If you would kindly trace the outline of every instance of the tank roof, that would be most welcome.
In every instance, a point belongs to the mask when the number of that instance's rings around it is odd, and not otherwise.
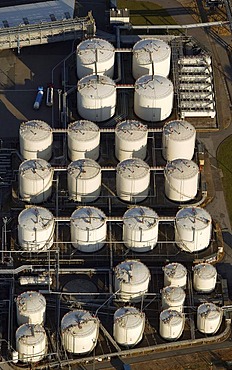
[[[176,179],[189,179],[194,177],[199,173],[199,169],[196,163],[191,160],[185,159],[175,159],[175,160],[168,162],[167,163],[163,172],[167,175],[171,176]]]
[[[77,89],[80,94],[84,96],[87,96],[93,99],[95,99],[104,98],[109,96],[116,92],[116,86],[113,80],[110,78],[106,76],[94,75],[88,75],[79,80],[77,84]]]
[[[52,134],[52,130],[51,128],[46,122],[38,120],[32,120],[34,121],[29,121],[25,122],[20,125],[20,136],[24,139],[31,141],[42,141],[47,138],[49,134]]]
[[[79,207],[72,213],[71,218],[71,222],[72,222],[79,228],[85,230],[87,229],[94,230],[101,227],[106,221],[106,217],[104,213],[99,209],[95,207]]]
[[[103,39],[97,38],[93,38],[95,39],[90,39],[82,41],[77,47],[76,52],[78,56],[83,64],[90,64],[95,62],[95,61],[99,62],[103,62],[108,60],[111,58],[115,51],[113,45],[111,44],[107,41]]]
[[[91,140],[99,135],[100,135],[100,130],[98,126],[94,123],[90,121],[86,120],[81,120],[70,123],[68,127],[68,135],[71,135],[72,138],[79,141],[84,141]]]
[[[101,168],[99,164],[95,161],[94,160],[89,158],[84,158],[86,159],[81,159],[74,161],[70,163],[67,169],[69,175],[75,178],[82,179],[82,180],[86,179],[90,179],[95,177],[101,172]]]
[[[213,320],[213,319],[218,317],[222,312],[222,310],[221,308],[216,306],[215,304],[206,302],[202,304],[198,307],[197,312],[199,315],[204,316],[208,318]]]
[[[134,206],[127,210],[124,214],[123,219],[123,223],[128,227],[134,229],[132,230],[139,229],[149,229],[158,223],[159,218],[156,212],[152,209],[148,207],[140,206]]]
[[[21,293],[17,298],[17,304],[19,309],[24,311],[25,313],[28,312],[35,312],[41,309],[46,307],[46,300],[44,296],[38,292],[34,291],[28,291]]]
[[[192,126],[189,122],[182,120],[175,120],[168,122],[164,125],[163,130],[163,134],[169,136],[172,140],[177,141],[182,141],[190,138],[196,135],[196,131],[193,125]]]
[[[160,62],[165,60],[170,57],[171,53],[171,50],[169,45],[163,41],[159,39],[144,39],[139,41],[134,45],[133,49],[133,53],[137,58],[139,63],[142,64],[146,64],[151,63],[152,59],[155,62]]]
[[[68,330],[71,334],[76,336],[74,337],[78,337],[82,338],[89,335],[90,334],[95,331],[95,327],[99,325],[99,321],[97,317],[93,317],[90,313],[90,312],[83,310],[75,310],[69,312],[63,316],[61,323],[61,330],[66,331],[64,330]]]
[[[166,324],[177,325],[181,322],[182,322],[183,318],[184,318],[183,313],[179,312],[175,310],[169,309],[165,309],[167,310],[163,310],[160,315],[160,319]]]
[[[140,261],[134,260],[125,260],[116,266],[115,270],[115,274],[118,280],[122,281],[125,283],[134,285],[143,283],[144,282],[148,280],[146,279],[150,279],[150,272],[148,268],[142,263]]]
[[[145,136],[147,135],[148,130],[147,126],[138,121],[134,120],[127,120],[120,122],[116,125],[115,130],[115,132],[118,137],[123,139],[127,141],[135,141],[139,140]]]
[[[165,274],[171,277],[175,277],[177,279],[187,275],[187,271],[185,267],[182,264],[178,263],[174,263],[176,262],[168,264],[167,265],[163,267]]]
[[[37,230],[37,231],[46,229],[47,227],[51,225],[52,222],[54,222],[54,218],[52,213],[47,209],[42,207],[32,206],[27,208],[22,211],[21,212],[18,217],[18,221],[19,225],[25,229],[32,230]]]
[[[147,163],[142,160],[138,158],[134,158],[132,159],[127,159],[122,161],[117,165],[116,170],[118,174],[125,178],[132,179],[137,179],[141,178],[146,177],[149,172],[150,172],[150,168]]]
[[[175,302],[179,302],[179,301],[184,299],[185,298],[185,294],[184,290],[180,287],[176,287],[168,286],[164,288],[163,287],[162,293],[165,297],[166,298],[170,301]]]
[[[24,342],[24,344],[26,344],[30,346],[36,345],[41,342],[44,341],[45,336],[46,338],[46,333],[44,328],[41,325],[37,324],[23,324],[17,329],[16,334],[16,340],[18,339],[20,342],[21,338]]]
[[[137,327],[141,325],[141,321],[144,321],[145,319],[145,315],[137,309],[133,307],[128,306],[120,308],[114,313],[114,322],[116,322],[121,326],[124,328],[133,328]]]
[[[25,175],[30,179],[39,179],[43,178],[47,176],[51,173],[52,169],[51,165],[46,161],[43,159],[31,159],[25,161],[20,164],[19,168],[19,172],[21,175]]]
[[[144,75],[137,79],[135,83],[135,90],[138,94],[143,96],[149,99],[155,100],[156,99],[161,99],[166,97],[173,93],[173,85],[171,81],[165,77],[158,75]]]
[[[211,225],[212,221],[210,214],[204,209],[199,207],[185,207],[187,208],[183,208],[177,212],[175,221],[178,226],[179,227],[183,227],[183,228],[192,230],[193,228],[197,230],[201,230],[206,228],[210,223]]]
[[[216,268],[212,265],[208,263],[200,263],[202,264],[195,265],[193,268],[194,273],[198,275],[201,279],[203,279],[207,280],[213,278],[217,273],[217,272]]]

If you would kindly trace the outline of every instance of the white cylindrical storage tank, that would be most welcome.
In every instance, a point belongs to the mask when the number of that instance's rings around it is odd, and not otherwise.
[[[22,162],[19,168],[19,193],[22,200],[27,202],[34,203],[41,203],[47,200],[51,196],[52,190],[53,173],[54,171],[49,163],[42,159],[36,159],[32,160],[29,160]]]
[[[61,322],[61,335],[64,348],[69,352],[75,354],[87,354],[93,350],[97,343],[99,332],[99,322],[98,318],[91,315],[90,312],[83,310],[79,309],[77,310],[71,311],[64,315]]]
[[[172,161],[179,158],[191,160],[194,154],[195,143],[196,137],[196,130],[193,125],[186,121],[182,120],[175,120],[169,122],[164,125],[162,135],[162,153],[165,160]]]
[[[68,127],[68,155],[71,161],[88,158],[95,160],[97,160],[99,156],[100,132],[99,127],[94,123],[90,121],[84,120],[81,120],[70,123]]]
[[[53,136],[51,127],[47,123],[43,121],[37,120],[32,121],[25,122],[20,125],[19,135],[20,151],[23,158],[27,160],[30,159],[35,159],[40,158],[49,161],[52,155],[52,150]]]
[[[184,314],[175,310],[169,309],[165,309],[167,310],[162,311],[160,315],[160,333],[161,337],[167,340],[174,341],[172,340],[176,340],[182,335],[184,328],[185,322],[185,318]]]
[[[148,129],[147,126],[138,121],[134,120],[127,120],[120,122],[116,125],[115,132],[115,154],[116,158],[120,161],[130,158],[139,158],[143,160],[146,158]]]
[[[126,260],[116,266],[115,271],[114,280],[115,288],[115,292],[119,291],[116,296],[122,301],[128,302],[129,301],[137,302],[141,301],[144,296],[147,292],[150,279],[150,272],[148,268],[144,264],[139,261],[135,260]]]
[[[135,84],[134,101],[134,111],[137,116],[142,119],[146,121],[155,122],[161,121],[169,117],[172,111],[173,105],[173,98],[174,94],[173,89],[173,85],[171,81],[165,77],[156,75],[144,75],[136,80]]]
[[[123,346],[133,346],[139,343],[142,338],[145,326],[145,314],[133,307],[124,307],[120,308],[115,312],[114,316],[113,335],[116,342]]]
[[[46,309],[46,300],[44,296],[38,292],[34,291],[26,291],[19,295],[16,300],[17,322],[19,326],[26,323],[31,324],[35,324],[44,325],[45,321]]]
[[[167,265],[163,267],[164,275],[164,284],[165,288],[167,286],[180,287],[184,288],[186,287],[187,277],[187,270],[182,264],[174,262],[174,263],[167,264]]]
[[[139,41],[135,44],[133,48],[132,67],[132,72],[134,79],[136,79],[144,75],[160,75],[166,77],[169,75],[170,69],[171,49],[169,45],[165,42],[161,40],[157,39],[144,39]]]
[[[150,180],[150,168],[147,163],[142,160],[138,158],[134,158],[132,159],[127,159],[121,162],[117,165],[116,172],[116,190],[118,197],[124,201],[133,202],[140,202],[144,200],[148,196]]]
[[[183,305],[185,300],[185,296],[186,296],[185,292],[182,287],[167,286],[166,287],[162,289],[162,309],[166,309],[170,308],[179,312],[182,312],[183,310]]]
[[[211,292],[215,289],[217,278],[217,272],[216,268],[212,265],[208,263],[201,263],[199,264],[194,266],[193,269],[193,286],[196,291],[205,293]]]
[[[99,197],[101,189],[101,168],[99,164],[95,161],[89,158],[81,159],[70,163],[67,169],[67,181],[68,187],[69,197],[75,201],[84,202],[88,203],[95,201]]]
[[[223,312],[222,308],[216,306],[215,304],[211,303],[203,303],[198,307],[197,312],[197,327],[200,332],[206,334],[215,334],[219,329],[221,325],[223,316]]]
[[[187,252],[198,252],[208,247],[211,239],[212,225],[212,219],[209,213],[205,209],[198,207],[186,207],[177,212],[175,222],[175,241],[178,246],[183,250]]]
[[[21,211],[18,217],[18,241],[21,248],[25,251],[31,252],[46,251],[52,246],[54,239],[55,220],[51,212],[45,208],[36,206],[32,206]]]
[[[103,39],[97,38],[92,39],[84,40],[77,46],[76,53],[77,75],[79,79],[87,75],[92,74],[105,75],[113,78],[114,73],[114,69],[115,51],[113,45],[107,41]]]
[[[71,224],[71,241],[73,246],[79,250],[83,252],[93,252],[97,251],[103,247],[105,243],[107,231],[106,221],[106,217],[104,213],[100,209],[93,207],[80,207],[72,213],[70,222]]]
[[[16,349],[19,355],[19,360],[25,363],[29,362],[30,363],[34,363],[39,361],[43,359],[47,352],[47,338],[45,330],[41,325],[37,324],[36,325],[32,324],[23,324],[17,329],[16,334]]]
[[[185,202],[194,199],[197,194],[198,189],[199,175],[199,169],[196,163],[190,160],[184,159],[177,159],[167,163],[164,170],[165,186],[165,194],[170,200],[180,202]]]
[[[85,77],[78,81],[77,86],[77,108],[79,113],[81,117],[87,120],[98,122],[104,121],[109,119],[115,114],[116,100],[116,86],[113,80],[106,76],[90,75]]]
[[[159,219],[157,213],[153,209],[146,207],[140,206],[135,206],[126,211],[123,217],[123,241],[126,247],[136,252],[146,252],[153,249],[156,246],[158,238],[158,229]]]

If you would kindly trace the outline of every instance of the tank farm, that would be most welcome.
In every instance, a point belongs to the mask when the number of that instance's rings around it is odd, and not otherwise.
[[[75,97],[76,111],[74,120],[65,120],[63,127],[52,127],[47,123],[36,119],[22,123],[19,132],[19,152],[14,159],[16,176],[12,186],[10,217],[4,219],[2,262],[6,266],[1,278],[2,294],[10,295],[9,312],[3,312],[4,340],[2,346],[3,355],[16,367],[44,369],[49,361],[49,367],[68,366],[115,357],[148,352],[157,348],[163,350],[193,343],[200,344],[224,336],[229,325],[224,310],[227,297],[225,282],[217,272],[216,263],[224,255],[220,228],[205,208],[207,197],[207,185],[204,174],[204,163],[195,127],[188,120],[179,118],[175,109],[175,87],[172,70],[172,45],[158,37],[140,40],[132,46],[129,83],[124,83],[125,75],[119,82],[115,46],[103,39],[97,38],[82,41],[77,46],[75,56],[76,66]]]

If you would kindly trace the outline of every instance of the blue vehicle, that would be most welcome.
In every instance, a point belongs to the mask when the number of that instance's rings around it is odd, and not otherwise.
[[[40,86],[39,88],[38,86],[36,98],[34,104],[33,108],[36,110],[38,110],[40,107],[43,97],[44,91],[43,92],[43,87]]]

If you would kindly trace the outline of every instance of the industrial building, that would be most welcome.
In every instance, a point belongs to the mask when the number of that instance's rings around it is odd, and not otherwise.
[[[10,177],[1,180],[6,189],[7,203],[2,209],[2,239],[0,277],[2,300],[0,311],[2,316],[1,329],[3,341],[1,350],[2,362],[7,362],[16,368],[47,368],[70,367],[100,360],[105,361],[113,357],[143,354],[158,349],[165,350],[226,340],[230,334],[227,285],[214,266],[223,256],[223,245],[220,226],[204,207],[209,199],[207,177],[205,171],[207,161],[197,136],[198,127],[217,127],[217,116],[212,60],[207,51],[200,49],[195,54],[195,41],[183,35],[143,35],[134,43],[134,35],[120,35],[119,25],[114,42],[98,37],[79,38],[73,54],[75,68],[70,69],[66,58],[61,66],[63,75],[62,89],[54,88],[55,100],[51,108],[52,122],[35,119],[20,123],[17,141],[7,148],[11,162]],[[124,56],[130,63],[124,63]]]

